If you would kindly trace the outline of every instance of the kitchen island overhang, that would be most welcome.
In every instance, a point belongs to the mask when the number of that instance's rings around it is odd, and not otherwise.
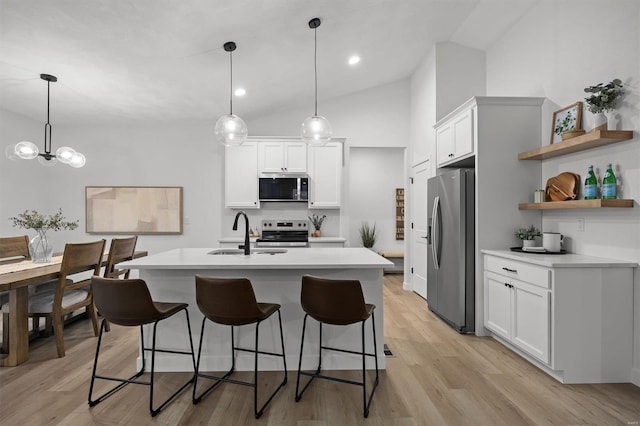
[[[378,362],[381,369],[385,368],[384,349],[383,268],[391,266],[391,262],[365,248],[303,248],[289,249],[286,253],[272,254],[263,253],[246,256],[237,254],[215,255],[209,254],[214,248],[180,248],[125,262],[118,265],[139,271],[139,276],[146,281],[154,301],[188,302],[192,328],[192,341],[197,350],[203,317],[197,306],[195,298],[195,275],[236,278],[243,277],[251,280],[258,301],[281,304],[286,356],[289,370],[295,370],[298,365],[302,324],[304,313],[300,304],[301,279],[304,273],[332,279],[355,279],[360,280],[366,302],[376,305],[375,313]],[[205,328],[201,371],[226,371],[231,365],[230,328],[208,322]],[[323,345],[361,351],[360,323],[347,326],[323,325]],[[189,346],[184,318],[170,318],[158,326],[157,347],[181,350]],[[318,322],[308,319],[302,368],[306,370],[316,369],[318,360]],[[355,355],[323,351],[322,368],[328,370],[351,369],[356,370],[362,368],[362,357]],[[260,323],[260,350],[271,351],[279,348],[279,335],[276,317]],[[156,371],[191,371],[193,367],[185,357],[159,353],[156,357]],[[236,327],[236,346],[246,348],[253,347],[256,325]],[[253,369],[253,354],[238,352],[236,360],[236,370],[249,371]],[[282,361],[274,357],[259,357],[259,370],[282,370]],[[367,352],[372,353],[373,342],[369,318],[365,325],[365,345]],[[367,359],[367,369],[374,368],[373,359]],[[145,338],[151,334],[145,331]]]

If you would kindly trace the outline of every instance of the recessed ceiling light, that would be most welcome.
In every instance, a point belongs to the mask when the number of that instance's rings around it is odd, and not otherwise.
[[[348,64],[350,65],[354,65],[360,62],[360,57],[356,55],[352,56],[348,59]]]
[[[246,90],[243,88],[239,88],[235,90],[234,94],[238,97],[244,96],[246,94]]]

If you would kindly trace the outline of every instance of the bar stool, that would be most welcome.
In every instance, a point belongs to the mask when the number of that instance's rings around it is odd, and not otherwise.
[[[296,388],[295,402],[299,402],[304,392],[315,378],[319,378],[361,386],[363,390],[364,417],[368,418],[370,405],[379,380],[374,310],[376,305],[365,303],[360,282],[356,280],[344,280],[326,279],[305,274],[302,278],[301,305],[305,313],[303,324]],[[321,370],[322,356],[322,349],[358,355],[362,355],[362,382],[358,382],[319,374]],[[322,344],[322,325],[327,324],[344,326],[352,324],[361,322],[362,352],[324,346]],[[307,319],[308,315],[319,322],[319,357],[318,366],[314,373],[301,372],[304,339]],[[374,357],[376,374],[374,384],[368,399],[366,389],[366,356]],[[365,321],[371,316],[374,348],[373,354],[365,353]],[[300,375],[310,376],[311,378],[299,393]]]
[[[192,401],[195,405],[216,386],[222,382],[226,382],[253,387],[254,391],[254,409],[255,419],[260,418],[268,404],[278,392],[287,382],[287,372],[281,316],[279,304],[271,303],[260,303],[256,301],[254,290],[249,280],[242,278],[215,278],[196,275],[196,298],[199,309],[204,315],[202,323],[193,392]],[[213,376],[199,372],[205,324],[207,319],[218,324],[231,326],[231,333],[232,365],[230,370],[221,377]],[[284,365],[284,379],[258,411],[258,354],[282,357]],[[258,350],[260,323],[276,312],[278,316],[282,350],[281,354]],[[247,382],[229,379],[235,368],[236,351],[242,351],[254,353],[254,382]],[[256,323],[254,349],[246,349],[235,346],[234,326],[246,325]],[[198,376],[216,381],[198,396],[196,394]]]
[[[155,352],[191,355],[192,362],[195,370],[195,358],[188,311],[188,304],[182,303],[153,302],[145,281],[141,279],[130,279],[102,278],[94,276],[92,280],[92,284],[95,304],[103,316],[99,333],[88,398],[89,407],[93,407],[125,386],[130,383],[150,386],[149,407],[151,417],[155,416],[181,392],[195,380],[193,376],[175,392],[156,408],[153,408],[153,400],[155,369]],[[128,379],[103,376],[96,373],[101,342],[107,321],[111,323],[123,326],[140,326],[140,342],[142,350],[142,365],[140,370]],[[191,352],[161,349],[156,349],[156,330],[159,322],[172,316],[180,311],[184,311],[187,319],[187,329]],[[95,379],[115,381],[121,383],[94,400],[92,396]],[[151,362],[150,381],[135,380],[145,372],[145,351],[151,351]],[[153,323],[152,348],[144,347],[144,336],[143,325]]]

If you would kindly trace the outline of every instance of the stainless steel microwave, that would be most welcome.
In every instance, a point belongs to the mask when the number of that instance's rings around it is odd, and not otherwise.
[[[259,197],[260,201],[282,201],[286,202],[301,201],[308,202],[308,175],[304,174],[295,174],[289,173],[285,174],[267,173],[262,173],[259,177]]]

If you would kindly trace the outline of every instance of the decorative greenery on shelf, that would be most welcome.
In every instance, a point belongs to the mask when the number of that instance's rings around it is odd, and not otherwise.
[[[568,111],[567,114],[562,121],[558,120],[555,125],[554,132],[555,134],[560,135],[564,132],[575,129],[576,125],[576,116],[572,115],[572,111]]]
[[[585,99],[588,110],[594,114],[611,111],[615,109],[620,98],[624,93],[622,87],[621,80],[617,78],[606,84],[600,83],[594,86],[585,87],[584,92],[593,94],[586,98]]]
[[[538,237],[542,235],[539,229],[535,228],[532,224],[529,228],[521,228],[516,231],[515,234],[519,239],[524,240],[532,240],[536,237]]]
[[[39,230],[52,230],[56,231],[64,229],[70,230],[77,229],[79,221],[65,221],[60,208],[56,214],[46,216],[41,214],[34,210],[25,210],[25,212],[14,217],[8,218],[13,222],[13,226],[21,228]]]
[[[321,216],[314,214],[312,216],[308,216],[309,219],[313,225],[316,231],[320,231],[323,223],[326,218],[326,215]]]
[[[363,222],[359,230],[361,240],[362,244],[365,248],[371,248],[375,245],[376,237],[376,227],[375,222],[371,227],[367,222]]]

